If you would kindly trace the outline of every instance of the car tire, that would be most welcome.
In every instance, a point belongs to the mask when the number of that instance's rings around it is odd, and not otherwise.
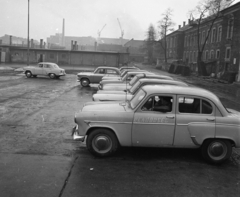
[[[49,76],[51,79],[55,79],[56,77],[57,76],[53,73],[50,73]]]
[[[38,77],[36,76],[38,75],[33,75],[34,78]]]
[[[89,79],[85,78],[81,79],[81,85],[84,87],[88,87],[90,83]]]
[[[25,75],[26,75],[27,78],[31,78],[32,76],[32,75],[31,71],[26,71]]]
[[[224,162],[228,159],[229,159],[232,153],[232,145],[229,140],[213,139],[209,139],[204,142],[201,148],[203,158],[210,163],[215,164],[220,164]]]
[[[87,138],[87,144],[86,142],[87,148],[87,150],[92,154],[98,157],[106,157],[111,155],[115,153],[117,150],[119,146],[118,140],[114,133],[109,130],[105,129],[96,129],[89,134]]]

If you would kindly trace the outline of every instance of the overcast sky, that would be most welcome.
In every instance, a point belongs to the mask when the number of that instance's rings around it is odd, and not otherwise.
[[[47,40],[45,39],[51,35],[62,32],[62,22],[65,17],[65,36],[87,36],[98,37],[98,32],[106,24],[105,28],[101,31],[101,37],[114,38],[119,38],[121,34],[120,28],[117,19],[118,18],[124,31],[124,38],[129,39],[141,40],[146,38],[146,32],[151,22],[157,30],[158,22],[162,17],[162,13],[168,8],[173,9],[173,20],[176,24],[175,30],[176,28],[189,18],[188,12],[196,6],[199,0],[30,0],[30,39],[32,38],[37,40],[42,39]],[[0,26],[0,37],[6,34],[27,38],[28,0],[0,0],[0,11],[1,15]],[[236,0],[238,3],[240,0]]]

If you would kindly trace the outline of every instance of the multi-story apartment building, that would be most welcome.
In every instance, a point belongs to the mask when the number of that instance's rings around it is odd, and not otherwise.
[[[209,34],[206,44],[202,52],[202,59],[208,66],[208,72],[212,73],[223,72],[239,72],[240,68],[240,60],[239,62],[240,54],[240,2],[239,2],[221,11],[220,16],[216,19],[210,31],[210,25],[214,17],[205,20],[201,23],[200,27],[199,36],[197,36],[198,28],[196,21],[189,20],[187,25],[167,35],[167,51],[169,59],[182,59],[185,63],[189,65],[192,71],[197,71],[198,43],[198,38],[199,38],[200,48],[201,49],[208,34]]]

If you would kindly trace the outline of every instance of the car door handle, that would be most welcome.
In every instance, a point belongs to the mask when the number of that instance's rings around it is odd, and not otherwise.
[[[207,120],[212,121],[216,120],[214,119],[216,118],[207,118]]]
[[[173,119],[174,119],[174,116],[166,116],[166,118]]]

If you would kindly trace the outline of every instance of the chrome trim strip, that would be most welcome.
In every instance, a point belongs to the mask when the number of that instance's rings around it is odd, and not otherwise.
[[[145,122],[147,123],[141,122],[133,122],[133,124],[142,124],[140,125],[144,124],[147,125],[145,124],[152,125],[173,125],[174,127],[175,123],[149,123]]]
[[[119,124],[132,124],[132,122],[121,122],[107,121],[96,121],[84,120],[84,122],[88,122],[88,124],[93,123],[106,123]]]
[[[217,123],[216,126],[221,126],[222,125],[227,126],[240,127],[240,125],[234,124],[227,124],[221,123]]]

